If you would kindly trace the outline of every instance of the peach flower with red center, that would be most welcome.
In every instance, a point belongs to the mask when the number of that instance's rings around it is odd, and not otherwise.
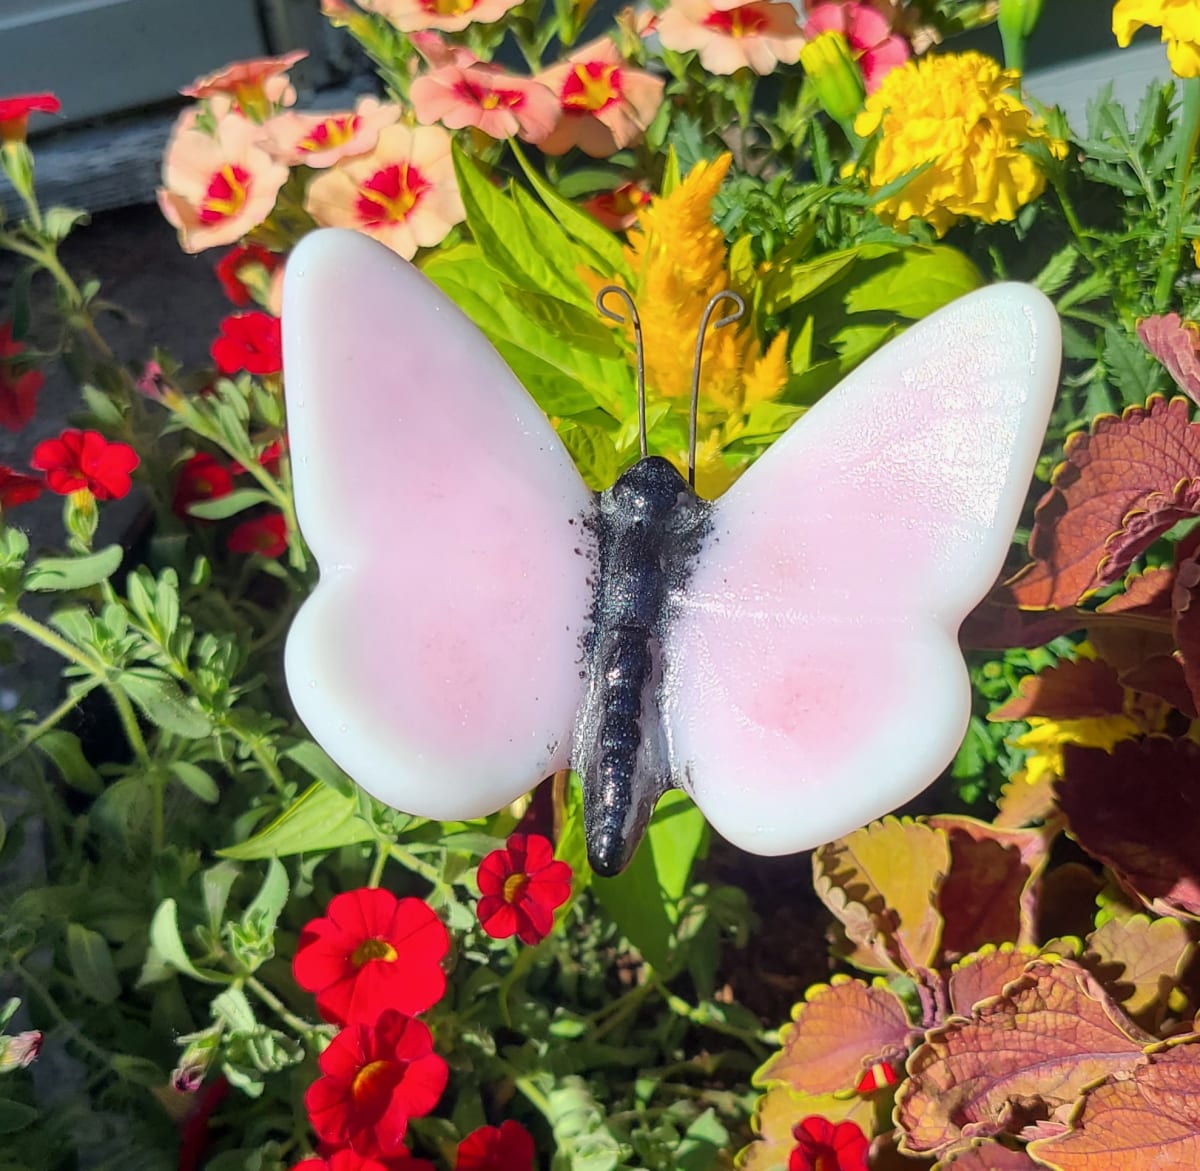
[[[780,63],[795,64],[805,42],[796,11],[791,4],[757,0],[722,8],[710,0],[673,0],[660,18],[658,28],[662,46],[680,52],[697,50],[702,67],[714,74],[728,75],[746,67],[761,75],[769,74]]]
[[[410,89],[410,99],[419,121],[426,124],[439,122],[451,129],[475,128],[496,140],[517,136],[533,141],[550,135],[558,118],[559,105],[553,93],[539,82],[509,74],[498,67],[479,62],[468,64],[446,64],[416,79]]]
[[[805,35],[811,39],[822,32],[835,31],[844,35],[862,72],[867,93],[874,92],[890,70],[905,63],[911,56],[908,43],[902,36],[893,34],[890,21],[877,10],[864,2],[818,3],[809,13],[804,27]]]
[[[377,239],[408,260],[421,248],[436,245],[466,216],[452,166],[450,135],[439,126],[409,127],[400,123],[383,130],[372,153],[347,159],[315,178],[309,186],[305,206],[319,225],[353,228]]]
[[[493,23],[523,0],[363,0],[362,7],[380,15],[400,31],[407,32],[432,29],[447,32],[458,32],[473,23]]]
[[[608,38],[602,38],[570,54],[565,60],[535,77],[558,98],[560,114],[557,124],[544,139],[532,139],[545,154],[560,155],[577,145],[588,156],[604,158],[640,140],[662,103],[664,82],[651,74],[627,66],[616,44]]]
[[[398,105],[380,102],[374,97],[364,97],[357,104],[355,110],[325,114],[288,112],[274,116],[263,127],[267,136],[264,145],[278,160],[289,166],[303,165],[315,169],[327,168],[345,158],[367,153],[375,147],[380,131],[398,121],[401,111]]]
[[[233,113],[221,119],[211,135],[195,128],[177,131],[169,144],[163,167],[164,186],[158,190],[158,203],[165,217],[178,230],[181,248],[190,254],[236,241],[265,220],[272,211],[277,195],[289,175],[287,166],[273,159],[261,144],[262,128]]]
[[[307,50],[297,50],[278,57],[264,57],[233,63],[218,71],[201,77],[179,91],[185,96],[201,99],[224,96],[231,100],[240,112],[257,120],[266,118],[276,107],[293,105],[297,95],[287,75],[289,68],[308,55]]]
[[[627,182],[613,190],[599,193],[583,202],[582,207],[602,225],[612,231],[624,231],[636,223],[640,210],[651,198],[651,192],[643,183]]]

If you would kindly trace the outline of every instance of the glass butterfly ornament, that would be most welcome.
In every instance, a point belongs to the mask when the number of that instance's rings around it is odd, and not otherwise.
[[[286,266],[283,324],[287,403],[297,519],[321,569],[320,583],[296,616],[285,647],[288,688],[307,729],[353,779],[388,805],[425,818],[458,820],[491,814],[568,765],[582,777],[588,857],[599,874],[617,874],[630,859],[659,796],[673,785],[688,792],[720,835],[750,852],[774,856],[817,846],[893,809],[928,785],[952,759],[967,725],[971,693],[956,630],[999,575],[1030,481],[1057,384],[1061,340],[1054,308],[1036,289],[1008,283],[974,292],[909,328],[816,404],[715,502],[701,501],[665,459],[641,459],[599,497],[586,486],[547,419],[477,328],[416,269],[367,237],[332,228],[307,235]]]

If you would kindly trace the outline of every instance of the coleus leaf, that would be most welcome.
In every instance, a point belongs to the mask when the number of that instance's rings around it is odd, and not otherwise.
[[[813,855],[814,890],[842,925],[851,947],[846,959],[864,971],[904,971],[932,965],[939,951],[943,920],[935,905],[937,892],[950,866],[949,840],[943,832],[913,820],[887,817],[819,848]]]
[[[1068,820],[1071,833],[1084,850],[1108,866],[1122,885],[1158,914],[1200,918],[1200,853],[1195,845],[1200,838],[1200,790],[1195,781],[1200,772],[1200,746],[1190,740],[1151,736],[1116,744],[1111,753],[1067,744],[1064,750],[1064,775],[1055,787],[1058,803]]]
[[[980,650],[997,650],[1040,647],[1063,635],[1071,633],[1084,625],[1088,617],[1087,612],[1073,608],[1041,611],[1022,610],[1006,584],[998,583],[991,592],[967,617],[960,629],[959,641],[964,648]]]
[[[1086,970],[1068,959],[1055,962],[1037,960],[999,996],[978,1005],[969,1019],[955,1018],[930,1033],[908,1060],[909,1077],[898,1093],[894,1117],[903,1134],[899,1148],[906,1153],[944,1155],[977,1139],[1026,1132],[1063,1115],[1087,1085],[1110,1073],[1125,1072],[1144,1062],[1143,1047],[1154,1040],[1132,1023]]]
[[[1036,1162],[1023,1150],[1004,1146],[994,1140],[989,1139],[973,1144],[970,1148],[953,1154],[936,1164],[932,1171],[1045,1171],[1044,1165]]]
[[[1016,772],[1002,787],[997,803],[997,813],[992,822],[997,828],[1015,829],[1046,821],[1055,811],[1053,783],[1056,778],[1051,770],[1044,769],[1039,772],[1036,780],[1030,781],[1026,770],[1022,769]]]
[[[1123,713],[1125,695],[1114,668],[1105,661],[1090,659],[1067,660],[1022,679],[1016,696],[988,715],[990,721],[1008,721],[1025,720],[1032,716],[1056,720],[1090,718]]]
[[[1111,1167],[1153,1168],[1157,1171],[1192,1171],[1200,1165],[1200,1045],[1194,1040],[1151,1056],[1147,1063],[1122,1079],[1111,1078],[1088,1093],[1072,1120],[1072,1129],[1062,1135],[1035,1142],[1029,1152],[1057,1171],[1110,1171]]]
[[[808,990],[804,1001],[793,1007],[792,1022],[780,1031],[781,1048],[755,1073],[754,1084],[764,1086],[785,1085],[790,1089],[812,1095],[827,1094],[854,1089],[864,1072],[877,1062],[890,1064],[895,1070],[901,1068],[915,1034],[902,1001],[881,981],[872,986],[843,975],[835,975],[829,985],[818,985]]]
[[[942,962],[954,961],[991,943],[1032,944],[1036,935],[1037,885],[1046,864],[1049,847],[1055,831],[1043,829],[1001,829],[977,819],[955,816],[931,816],[926,824],[947,833],[952,863],[937,894],[937,905],[944,922],[941,940]]]
[[[1152,1032],[1158,1029],[1167,1013],[1173,993],[1179,996],[1179,984],[1195,953],[1195,945],[1186,926],[1178,920],[1168,917],[1152,919],[1144,914],[1113,916],[1089,935],[1086,950],[1081,960],[1138,1024]]]
[[[1039,956],[1038,950],[1030,946],[1017,947],[1010,943],[999,946],[989,945],[955,963],[947,980],[947,995],[951,1011],[961,1016],[969,1016],[974,1008],[986,1000],[1000,995],[1005,987],[1024,974],[1028,965]]]
[[[817,1114],[836,1124],[845,1121],[854,1121],[868,1136],[874,1132],[876,1107],[872,1100],[858,1095],[812,1095],[795,1092],[785,1085],[778,1085],[771,1088],[757,1103],[752,1124],[757,1137],[740,1152],[737,1159],[738,1171],[777,1171],[788,1166],[789,1157],[796,1144],[792,1129],[803,1119]]]
[[[1069,607],[1100,587],[1114,583],[1152,542],[1183,518],[1200,515],[1200,425],[1190,423],[1187,399],[1152,396],[1144,407],[1129,407],[1122,416],[1102,416],[1093,422],[1091,432],[1072,435],[1066,444],[1066,460],[1056,469],[1051,487],[1037,505],[1029,549],[1034,561],[1008,583],[1017,604],[1034,609]]]
[[[1200,332],[1194,322],[1183,322],[1177,313],[1147,317],[1137,324],[1137,334],[1149,351],[1165,367],[1178,386],[1194,400],[1200,403]]]
[[[1177,563],[1171,596],[1175,635],[1182,664],[1183,675],[1190,694],[1196,705],[1200,705],[1200,553],[1193,553]]]

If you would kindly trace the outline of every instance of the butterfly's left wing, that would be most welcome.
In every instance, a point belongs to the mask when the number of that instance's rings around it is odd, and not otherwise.
[[[895,808],[931,782],[953,757],[968,723],[970,692],[956,637],[958,626],[999,574],[1028,488],[1057,384],[1061,334],[1052,305],[1025,285],[999,285],[974,293],[924,320],[866,362],[799,421],[714,506],[713,525],[675,609],[664,647],[663,716],[675,775],[721,835],[751,852],[780,855],[819,845]]]

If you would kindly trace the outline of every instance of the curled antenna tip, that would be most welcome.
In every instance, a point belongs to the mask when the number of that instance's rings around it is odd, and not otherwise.
[[[595,298],[595,305],[598,312],[605,317],[623,325],[627,321],[626,317],[606,304],[606,299],[614,295],[621,300],[637,322],[636,307],[631,296],[627,290],[617,284],[608,284],[597,291]]]
[[[714,294],[707,303],[702,320],[708,328],[717,329],[741,319],[745,315],[746,307],[744,298],[735,291],[726,289]],[[722,300],[732,301],[733,307],[729,312],[714,320],[710,320],[710,316]]]

